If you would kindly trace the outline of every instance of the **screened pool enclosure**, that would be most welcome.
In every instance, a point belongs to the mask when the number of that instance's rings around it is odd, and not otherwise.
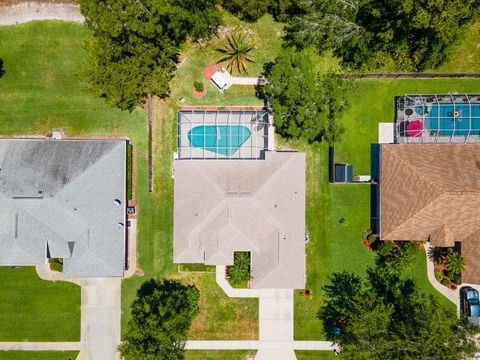
[[[406,95],[396,98],[396,115],[395,134],[397,143],[480,143],[480,94],[445,94],[441,95],[433,94],[427,95]]]
[[[269,115],[267,110],[182,110],[178,112],[177,133],[178,159],[264,159],[264,153],[268,148],[268,135]]]

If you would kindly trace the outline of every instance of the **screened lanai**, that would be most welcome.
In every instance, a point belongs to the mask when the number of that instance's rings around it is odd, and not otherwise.
[[[269,118],[268,111],[264,109],[252,110],[196,110],[182,110],[178,112],[177,134],[178,154],[178,159],[264,159],[264,153],[268,148],[268,132]]]
[[[397,143],[480,143],[480,94],[431,94],[423,95],[418,94],[414,95],[406,95],[396,98],[396,118],[395,131]]]

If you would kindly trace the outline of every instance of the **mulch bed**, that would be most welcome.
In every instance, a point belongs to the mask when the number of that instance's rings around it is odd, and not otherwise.
[[[206,86],[203,91],[199,92],[200,91],[197,91],[194,87],[192,91],[195,98],[202,98],[206,95],[207,91]]]
[[[213,74],[217,72],[222,70],[222,66],[218,64],[211,64],[204,69],[203,74],[206,80],[210,81]]]

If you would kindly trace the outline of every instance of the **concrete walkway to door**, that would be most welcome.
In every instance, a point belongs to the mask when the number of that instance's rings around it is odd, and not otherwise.
[[[233,288],[225,278],[226,266],[216,266],[216,282],[229,297],[255,298],[259,298],[259,341],[187,341],[186,349],[258,349],[255,360],[296,360],[294,350],[332,350],[336,347],[335,344],[325,341],[294,341],[294,296],[292,289],[239,289]]]

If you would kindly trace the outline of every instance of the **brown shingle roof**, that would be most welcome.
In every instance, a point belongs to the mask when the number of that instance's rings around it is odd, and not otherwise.
[[[381,208],[381,237],[385,240],[429,240],[435,246],[453,246],[455,241],[462,241],[462,252],[468,264],[463,276],[465,282],[480,283],[480,266],[475,266],[480,254],[480,145],[468,144],[386,144],[381,146],[380,184]]]

